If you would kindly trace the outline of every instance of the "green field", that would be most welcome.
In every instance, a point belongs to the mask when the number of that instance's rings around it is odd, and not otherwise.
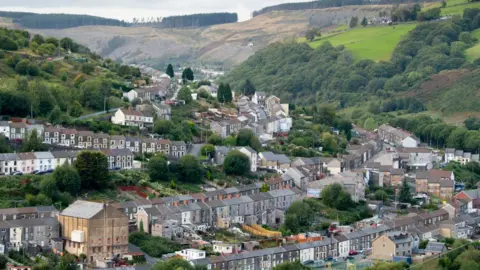
[[[469,2],[465,0],[455,0],[453,1],[448,1],[447,3],[447,7],[441,9],[441,14],[442,16],[446,15],[450,15],[463,14],[463,10],[467,9],[468,8],[480,8],[480,2]]]
[[[396,45],[401,39],[402,37],[416,26],[415,24],[400,24],[402,25],[388,26],[378,26],[364,27],[360,26],[348,31],[339,34],[321,38],[309,43],[311,47],[316,48],[326,41],[330,41],[335,46],[344,45],[352,53],[356,60],[365,59],[371,59],[376,61],[385,60],[390,60],[392,54]]]
[[[467,59],[471,61],[475,59],[480,57],[480,29],[478,29],[472,32],[472,36],[473,36],[478,40],[476,44],[472,47],[466,50],[466,55]]]

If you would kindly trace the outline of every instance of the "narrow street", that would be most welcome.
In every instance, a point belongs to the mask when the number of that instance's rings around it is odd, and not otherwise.
[[[141,250],[138,246],[132,245],[134,244],[129,243],[128,247],[128,251],[131,252],[141,252],[145,254],[146,262],[146,264],[142,265],[137,265],[135,268],[138,270],[147,270],[152,268],[154,264],[156,264],[160,259],[155,258],[150,256],[142,251]]]

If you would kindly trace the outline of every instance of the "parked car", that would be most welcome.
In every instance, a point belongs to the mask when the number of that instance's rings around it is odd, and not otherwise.
[[[358,254],[358,252],[354,250],[350,250],[352,251],[349,251],[349,256],[359,255]]]
[[[23,175],[23,172],[17,171],[16,171],[11,174],[15,176],[19,175]]]

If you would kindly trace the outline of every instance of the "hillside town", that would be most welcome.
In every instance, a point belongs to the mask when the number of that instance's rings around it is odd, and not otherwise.
[[[212,13],[137,19],[130,22],[84,15],[46,14],[0,11],[0,229],[0,270],[76,270],[81,269],[136,270],[256,270],[359,269],[378,270],[429,269],[461,270],[480,269],[480,121],[476,99],[470,103],[457,97],[479,88],[480,58],[474,58],[480,22],[480,9],[462,9],[462,16],[447,13],[475,3],[393,3],[347,2],[316,1],[304,3],[285,3],[255,12],[263,27],[245,24],[249,30],[267,28],[272,19],[284,23],[305,20],[295,30],[295,40],[270,44],[233,32],[217,40],[213,34],[234,31],[213,25],[227,24],[232,27],[239,20],[236,13]],[[95,29],[100,25],[112,29],[112,37],[98,43],[99,54],[68,37],[52,37],[23,30],[20,26],[60,28],[57,20],[73,26]],[[115,27],[130,27],[128,31],[155,40],[158,33],[169,33],[169,41],[179,48],[166,59],[158,59],[138,49],[145,46],[114,32]],[[366,57],[377,52],[363,41],[340,44],[334,40],[353,33],[385,35],[385,44],[396,46],[379,59]],[[222,44],[239,58],[251,57],[232,68],[212,60]],[[180,46],[186,40],[174,39],[182,31],[188,32],[188,41],[197,47]],[[328,18],[313,11],[328,8]],[[164,40],[154,45],[161,51],[166,49]],[[126,46],[138,48],[136,52],[124,50]],[[363,43],[361,53],[354,47]],[[467,106],[468,113],[457,108]]]
[[[250,146],[215,145],[204,162],[217,168],[224,167],[231,153],[238,152],[248,160],[247,174],[259,176],[257,181],[246,184],[239,183],[225,187],[218,185],[204,185],[201,192],[115,201],[90,201],[79,198],[69,205],[62,207],[48,205],[2,209],[2,246],[5,253],[21,251],[32,257],[48,250],[56,254],[68,253],[81,258],[77,263],[92,267],[107,268],[140,261],[147,256],[146,264],[177,257],[208,269],[271,269],[282,263],[298,261],[309,267],[328,267],[334,265],[370,265],[377,260],[419,262],[448,251],[444,239],[474,239],[480,232],[480,188],[465,190],[465,184],[456,181],[454,172],[442,168],[450,162],[465,164],[479,161],[479,155],[452,149],[433,149],[409,132],[384,124],[372,132],[353,126],[351,132],[356,134],[356,144],[349,143],[343,153],[308,157],[294,156],[273,150],[268,145],[291,133],[294,120],[289,111],[290,106],[273,95],[256,92],[252,96],[238,95],[234,98],[235,109],[222,106],[195,113],[191,118],[221,139],[236,136],[243,130],[249,130],[259,141],[263,150],[257,151]],[[109,171],[143,171],[151,169],[139,157],[161,155],[174,164],[186,156],[197,155],[192,149],[199,146],[189,141],[175,141],[151,132],[157,120],[172,121],[172,106],[187,106],[185,100],[168,100],[173,84],[167,76],[161,75],[149,86],[139,86],[124,95],[131,102],[140,99],[136,107],[120,108],[113,112],[110,121],[115,125],[138,128],[146,132],[136,135],[116,135],[56,125],[30,119],[15,119],[0,122],[0,131],[6,139],[19,143],[29,138],[34,130],[46,151],[2,153],[0,157],[1,176],[43,175],[47,177],[63,166],[76,166],[77,157],[86,151],[98,152],[106,156]],[[287,233],[278,231],[288,223],[290,207],[302,201],[327,200],[325,190],[334,187],[343,190],[353,205],[366,205],[369,217],[342,223],[334,218],[314,217],[322,220],[323,229]],[[181,245],[181,249],[152,258],[130,243],[128,235],[141,232],[149,237],[159,237]],[[392,189],[393,194],[388,198],[378,198],[376,190]],[[217,85],[205,87],[211,95],[218,94]],[[235,240],[217,235],[235,235]],[[192,98],[202,102],[193,92]],[[402,196],[411,197],[408,203]]]

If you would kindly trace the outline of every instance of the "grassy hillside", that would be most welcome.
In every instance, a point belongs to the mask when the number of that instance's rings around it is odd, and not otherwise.
[[[415,28],[416,24],[403,24],[401,25],[391,26],[385,25],[381,26],[361,27],[362,26],[337,34],[324,37],[308,43],[312,48],[316,48],[328,40],[334,46],[344,45],[352,54],[356,60],[367,59],[378,61],[390,59],[395,47],[404,35],[414,28]]]
[[[474,60],[480,57],[480,29],[479,29],[472,32],[472,36],[476,38],[477,39],[477,43],[472,47],[466,50],[467,59],[472,60]]]
[[[470,2],[467,0],[449,0],[451,1],[447,1],[447,5],[446,7],[441,9],[441,15],[446,16],[461,14],[463,14],[463,11],[468,8],[480,8],[480,2]]]
[[[138,69],[116,63],[110,60],[104,60],[87,49],[68,38],[59,39],[33,35],[26,31],[0,28],[0,115],[23,117],[32,115],[36,118],[42,118],[54,123],[66,122],[88,112],[104,110],[105,98],[107,109],[126,105],[122,100],[123,91],[129,89],[128,84],[142,76]],[[72,53],[67,53],[68,48]]]
[[[317,42],[315,49],[305,43],[286,43],[273,45],[257,53],[227,75],[225,81],[231,84],[233,89],[242,89],[246,79],[252,81],[257,90],[272,93],[291,103],[334,103],[341,109],[351,108],[347,114],[357,116],[363,113],[368,117],[386,114],[390,115],[422,112],[428,109],[428,113],[432,112],[444,115],[468,114],[480,110],[480,95],[477,90],[480,86],[472,76],[480,76],[479,61],[468,61],[466,50],[475,46],[472,36],[478,35],[476,24],[470,22],[472,17],[478,16],[474,10],[472,14],[466,14],[467,19],[433,21],[412,25],[405,24],[400,26],[405,33],[397,45],[391,44],[390,61],[373,61],[369,59],[358,59],[354,49],[348,46],[348,41],[367,44],[376,49],[385,44],[374,40],[381,32],[386,35],[395,30],[391,27],[360,27],[338,35],[329,36]],[[368,45],[364,45],[363,51],[369,51]],[[466,76],[463,69],[473,74]]]

